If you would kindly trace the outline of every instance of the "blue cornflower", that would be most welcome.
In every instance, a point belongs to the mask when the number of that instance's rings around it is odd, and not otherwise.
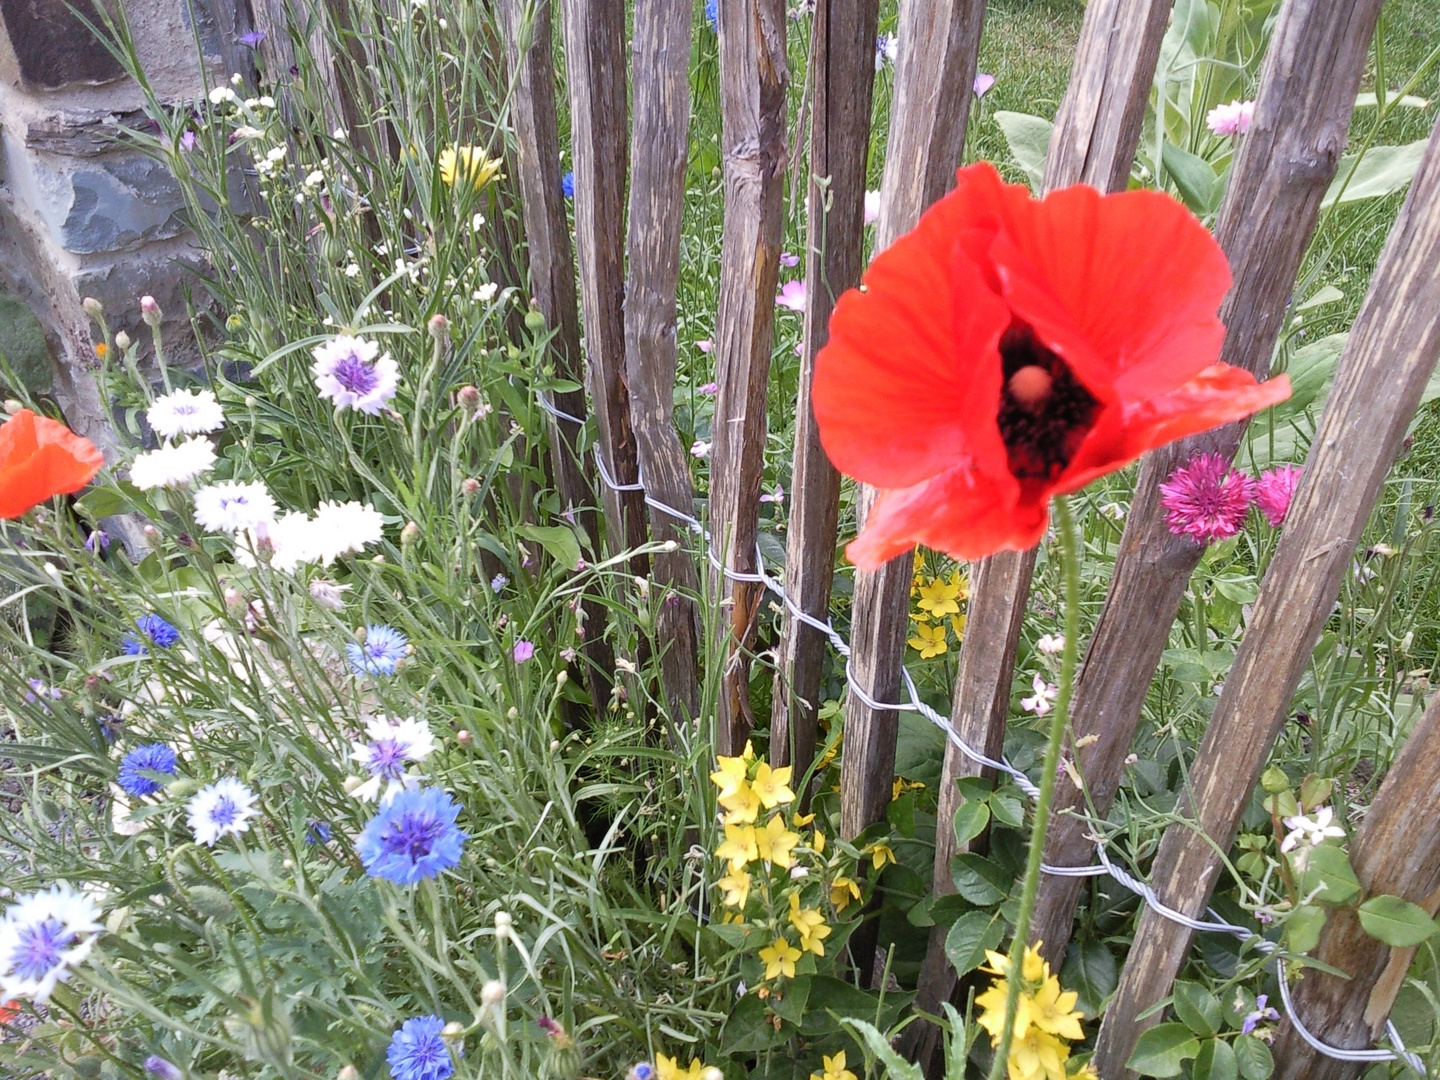
[[[633,1066],[627,1075],[627,1080],[654,1080],[657,1072],[649,1062],[640,1062]]]
[[[498,573],[491,579],[490,586],[493,593],[498,594],[508,585],[509,579],[502,573]]]
[[[718,31],[718,0],[707,0],[705,7],[705,17],[712,30]]]
[[[149,613],[136,618],[136,625],[144,640],[140,640],[128,635],[123,638],[121,644],[122,651],[127,655],[138,656],[148,654],[147,642],[161,648],[170,648],[180,640],[179,630],[159,615]]]
[[[178,756],[173,749],[162,743],[140,745],[128,753],[121,760],[117,779],[121,788],[129,795],[139,797],[150,795],[161,789],[162,785],[145,773],[175,775]]]
[[[327,822],[320,820],[314,820],[308,823],[306,835],[306,843],[311,845],[318,844],[324,845],[330,841],[332,834],[331,828]]]
[[[564,174],[562,178],[562,192],[567,199],[572,199],[574,196],[574,173],[571,171]]]
[[[367,627],[365,643],[350,642],[346,648],[351,667],[355,672],[389,676],[394,674],[400,662],[405,658],[409,641],[402,633],[386,625],[374,624]]]
[[[146,1072],[162,1080],[184,1080],[184,1074],[175,1064],[157,1055],[152,1055],[145,1060],[143,1067]]]
[[[392,1036],[386,1056],[393,1080],[445,1080],[453,1074],[454,1067],[449,1050],[441,1036],[445,1024],[441,1018],[431,1015],[407,1019]]]
[[[410,884],[436,875],[459,862],[466,833],[455,824],[460,808],[445,792],[437,788],[403,790],[368,823],[356,842],[356,850],[370,875],[400,884]]]

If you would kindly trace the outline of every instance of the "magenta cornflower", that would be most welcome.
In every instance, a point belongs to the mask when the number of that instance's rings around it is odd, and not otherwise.
[[[1161,505],[1167,511],[1166,522],[1171,532],[1178,536],[1188,536],[1203,545],[1227,539],[1240,531],[1256,492],[1256,482],[1231,466],[1227,459],[1217,454],[1201,453],[1174,471],[1166,482],[1160,485]]]
[[[1302,470],[1298,465],[1286,464],[1263,473],[1257,484],[1255,501],[1258,508],[1272,526],[1278,528],[1284,523],[1292,500],[1300,480]]]

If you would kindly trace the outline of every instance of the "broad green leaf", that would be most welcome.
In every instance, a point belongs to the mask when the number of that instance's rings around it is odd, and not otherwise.
[[[571,570],[576,569],[581,558],[581,549],[575,534],[571,529],[561,526],[522,525],[515,530],[519,536],[538,542],[560,565]]]
[[[811,981],[807,1012],[802,1028],[805,1035],[812,1036],[833,1033],[840,1030],[839,1024],[847,1018],[875,1018],[879,1002],[877,997],[836,978],[828,976],[816,976]],[[891,1003],[887,995],[887,1007]]]
[[[1402,948],[1416,946],[1431,937],[1438,930],[1435,921],[1419,906],[1392,895],[1379,895],[1371,898],[1360,906],[1358,914],[1362,928],[1373,937],[1393,947]]]
[[[1014,787],[1010,786],[996,791],[989,800],[992,816],[996,822],[1010,828],[1022,828],[1024,821],[1024,804]]]
[[[1334,906],[1344,904],[1359,893],[1361,886],[1350,865],[1347,854],[1343,848],[1329,844],[1310,849],[1305,857],[1303,869],[1298,869],[1297,882],[1301,895],[1315,902]]]
[[[948,932],[945,943],[945,951],[957,975],[963,975],[978,967],[985,960],[985,950],[997,948],[1004,931],[1004,923],[997,913],[985,910],[969,911],[957,919]]]
[[[1333,789],[1333,780],[1310,773],[1302,782],[1299,794],[1299,802],[1303,812],[1308,814],[1317,807],[1327,801]]]
[[[1183,1062],[1197,1056],[1201,1045],[1189,1028],[1180,1023],[1163,1023],[1144,1032],[1137,1041],[1135,1049],[1127,1063],[1128,1067],[1144,1076],[1157,1077],[1173,1077],[1181,1074]]]
[[[803,1020],[812,983],[812,976],[802,976],[787,983],[783,995],[772,995],[769,1000],[775,1013],[783,1019],[799,1025]]]
[[[1222,1026],[1222,1011],[1220,1001],[1204,986],[1194,982],[1178,981],[1174,985],[1173,1007],[1177,1018],[1196,1035],[1207,1038],[1213,1037]]]
[[[1073,941],[1067,950],[1064,963],[1060,974],[1062,986],[1078,993],[1077,1006],[1089,1021],[1095,1019],[1100,1015],[1105,1003],[1117,986],[1117,964],[1113,953],[1099,940],[1086,936]]]
[[[1238,605],[1253,604],[1258,599],[1259,588],[1253,575],[1225,575],[1216,577],[1213,581],[1216,591]]]
[[[1268,1080],[1274,1068],[1273,1057],[1267,1045],[1254,1035],[1241,1035],[1234,1040],[1233,1046],[1240,1076],[1244,1080]]]
[[[980,855],[973,853],[963,853],[952,858],[951,869],[956,889],[965,899],[978,906],[991,906],[1004,899],[1012,883],[1001,867]]]
[[[747,994],[739,999],[723,1026],[720,1037],[722,1053],[726,1055],[740,1053],[760,1053],[786,1041],[788,1033],[777,1031],[769,1019],[766,1005],[754,994]]]
[[[1428,139],[1422,139],[1405,145],[1372,147],[1359,158],[1349,155],[1342,158],[1333,181],[1321,204],[1322,209],[1341,204],[1386,196],[1402,190],[1409,185],[1419,167]]]
[[[966,802],[957,808],[954,818],[954,827],[957,846],[962,849],[966,847],[970,841],[981,834],[989,822],[990,812],[988,805],[983,802]]]
[[[1285,929],[1287,947],[1294,953],[1306,953],[1315,947],[1327,917],[1325,909],[1316,905],[1303,905],[1294,912],[1286,922]]]
[[[1343,291],[1332,285],[1326,285],[1320,289],[1306,300],[1295,306],[1294,312],[1302,312],[1342,300],[1346,297]]]
[[[1237,1057],[1232,1047],[1226,1041],[1211,1038],[1203,1042],[1191,1069],[1191,1080],[1238,1080],[1239,1067]]]
[[[859,1036],[867,1048],[884,1066],[886,1076],[891,1080],[924,1080],[924,1075],[920,1067],[907,1061],[894,1050],[884,1035],[868,1022],[851,1019],[847,1019],[842,1022]]]
[[[1040,190],[1053,124],[1041,117],[1018,112],[996,111],[994,118],[1005,137],[1012,156],[1016,162],[1025,172],[1031,188],[1036,192]]]
[[[1170,175],[1186,205],[1196,214],[1203,215],[1213,212],[1217,207],[1222,186],[1214,169],[1207,161],[1167,141],[1162,148],[1162,159],[1166,170]]]

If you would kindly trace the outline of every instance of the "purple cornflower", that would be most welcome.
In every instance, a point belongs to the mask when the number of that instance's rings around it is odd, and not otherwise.
[[[1232,467],[1223,456],[1202,452],[1174,471],[1166,482],[1159,485],[1161,506],[1167,511],[1166,524],[1174,535],[1187,536],[1203,545],[1227,539],[1239,533],[1255,495],[1256,484],[1252,479]]]
[[[93,555],[102,553],[108,549],[110,542],[108,534],[103,530],[97,528],[88,535],[85,541],[84,546],[87,552]]]
[[[266,35],[263,30],[253,30],[241,35],[237,41],[242,45],[253,50],[258,47],[264,39]]]

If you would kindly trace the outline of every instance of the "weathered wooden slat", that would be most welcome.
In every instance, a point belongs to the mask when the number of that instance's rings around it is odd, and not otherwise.
[[[1299,266],[1317,221],[1320,203],[1337,167],[1380,5],[1378,0],[1291,0],[1281,10],[1262,75],[1255,122],[1242,141],[1216,227],[1217,238],[1229,259],[1235,282],[1220,312],[1228,330],[1221,359],[1263,376],[1268,367]],[[1233,458],[1245,427],[1240,423],[1176,443],[1146,456],[1120,547],[1106,603],[1089,646],[1072,704],[1071,723],[1075,738],[1091,740],[1076,755],[1094,812],[1103,817],[1110,809],[1147,692],[1192,573],[1205,549],[1187,538],[1174,536],[1165,524],[1158,489],[1174,469],[1202,451]],[[1042,882],[1032,933],[1054,965],[1061,962],[1085,879],[1050,876]],[[1046,861],[1054,865],[1084,866],[1094,853],[1083,820],[1063,810],[1084,811],[1087,797],[1064,775],[1055,790],[1057,814],[1046,841]]]
[[[1071,85],[1058,112],[1047,159],[1044,184],[1046,191],[1082,182],[1106,191],[1125,186],[1138,142],[1147,97],[1156,66],[1171,0],[1096,0],[1087,7],[1076,52]],[[966,633],[952,699],[951,725],[967,743],[995,759],[1003,746],[1016,653],[1036,557],[1033,551],[1000,553],[973,567]],[[955,780],[982,772],[953,746],[947,746],[939,794],[937,839],[933,889],[937,896],[955,892],[949,863],[957,851],[951,822],[960,802]],[[919,1009],[936,1014],[955,988],[955,977],[944,955],[944,928],[937,928],[931,935],[920,982]]]
[[[577,382],[583,381],[574,263],[561,181],[550,0],[539,0],[531,8],[522,0],[498,0],[514,91],[511,104],[511,117],[516,139],[519,178],[533,300],[549,327],[556,328],[549,352],[559,375]],[[602,550],[595,494],[585,473],[579,442],[587,405],[583,391],[554,394],[556,408],[583,423],[551,416],[551,460],[558,491],[597,553]],[[605,636],[606,608],[594,599],[582,602],[586,683],[597,711],[605,708],[609,701],[614,664],[613,652]]]
[[[624,7],[601,0],[563,0],[563,23],[569,91],[576,233],[588,385],[595,410],[600,448],[611,476],[621,484],[638,483],[638,462],[624,371],[624,205],[628,152],[628,119]],[[642,492],[617,492],[601,486],[611,547],[615,551],[639,547],[649,536]],[[633,574],[647,575],[649,560],[640,555],[629,564]]]
[[[1367,895],[1392,894],[1428,909],[1433,915],[1440,898],[1440,818],[1429,810],[1440,803],[1440,697],[1434,697],[1404,745],[1350,844],[1351,863]],[[1309,970],[1293,991],[1296,1011],[1307,1028],[1333,1046],[1350,1049],[1369,1049],[1379,1038],[1415,949],[1392,949],[1364,932],[1353,909],[1332,910],[1312,956],[1349,976],[1343,979],[1320,970]],[[1358,1080],[1365,1065],[1336,1061],[1319,1054],[1301,1038],[1286,1018],[1272,1047],[1277,1067],[1271,1080]]]
[[[767,430],[767,395],[782,228],[788,76],[785,0],[728,0],[719,7],[722,155],[725,197],[715,355],[718,388],[714,416],[710,498],[712,549],[725,569],[744,574],[755,573],[759,507]],[[764,587],[758,583],[735,581],[715,572],[711,591],[721,606],[717,629],[724,662],[716,719],[717,753],[740,754],[753,722],[749,701],[749,664],[747,656]]]
[[[810,82],[813,89],[806,272],[807,296],[788,525],[786,579],[788,594],[805,612],[822,621],[828,617],[834,562],[840,480],[822,447],[809,400],[815,354],[828,340],[828,321],[837,295],[858,283],[863,255],[863,212],[872,102],[879,0],[818,0],[813,20]],[[771,758],[776,765],[793,764],[797,778],[809,767],[815,752],[817,714],[824,655],[830,644],[824,635],[785,612],[771,719]]]
[[[904,42],[897,65],[891,127],[887,145],[876,245],[877,253],[916,225],[923,210],[950,189],[962,153],[985,10],[985,0],[916,0],[901,7],[898,39]],[[852,605],[851,668],[854,679],[874,701],[891,702],[898,700],[912,576],[912,556],[906,553],[872,573],[856,572]],[[842,833],[849,838],[883,817],[891,795],[899,714],[873,709],[852,692],[846,702],[842,767]],[[868,973],[877,933],[873,920],[852,937],[852,952],[862,973]],[[863,485],[857,493],[857,515],[862,524],[876,493]]]
[[[1166,905],[1194,917],[1202,912],[1221,865],[1216,851],[1229,847],[1239,818],[1286,717],[1301,674],[1334,603],[1357,542],[1440,352],[1440,138],[1433,135],[1412,189],[1391,233],[1344,351],[1285,528],[1190,775],[1190,788],[1179,810],[1199,824],[1171,825],[1162,839],[1152,873],[1152,886]],[[1191,930],[1146,909],[1098,1037],[1094,1063],[1101,1075],[1119,1077],[1140,1032],[1161,1019],[1158,1009],[1143,1021],[1138,1017],[1166,995],[1189,946]]]
[[[648,497],[689,516],[694,513],[694,494],[687,457],[673,426],[673,394],[677,362],[676,315],[689,115],[690,4],[648,0],[635,6],[633,35],[634,112],[631,145],[632,164],[627,237],[628,268],[624,312],[625,366],[640,474]],[[679,542],[680,549],[654,557],[653,579],[665,596],[656,618],[656,641],[660,654],[662,682],[671,717],[677,722],[696,719],[700,706],[697,663],[696,577],[687,529],[671,516],[651,506],[650,519],[655,540]]]

